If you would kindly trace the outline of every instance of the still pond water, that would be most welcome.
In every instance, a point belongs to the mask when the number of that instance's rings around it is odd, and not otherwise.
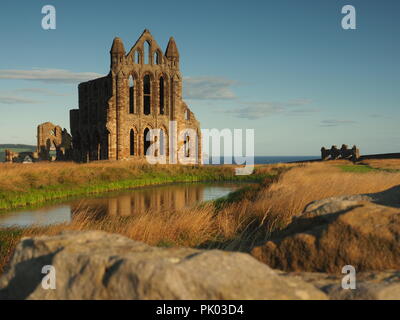
[[[25,209],[12,212],[0,213],[0,228],[16,226],[21,227],[26,227],[34,225],[46,225],[71,222],[76,212],[81,211],[87,212],[88,215],[99,216],[109,215],[112,216],[127,216],[136,214],[148,210],[152,212],[158,212],[179,209],[192,206],[204,201],[214,200],[226,196],[231,192],[244,186],[244,183],[223,183],[219,184],[215,183],[210,184],[198,183],[188,183],[159,186],[153,186],[134,189],[127,191],[115,193],[108,193],[90,198],[84,198],[72,200],[66,202],[34,209]]]

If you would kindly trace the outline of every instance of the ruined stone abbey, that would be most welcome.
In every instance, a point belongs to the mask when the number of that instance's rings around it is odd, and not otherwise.
[[[119,160],[143,158],[147,155],[155,156],[161,163],[187,163],[198,164],[202,163],[201,134],[199,123],[187,105],[182,99],[182,76],[180,72],[180,57],[175,41],[171,36],[164,54],[148,30],[146,29],[127,54],[122,41],[118,36],[113,41],[110,53],[111,62],[110,71],[107,76],[82,83],[78,85],[79,109],[70,110],[70,120],[71,136],[67,130],[48,122],[39,125],[37,131],[37,151],[17,153],[6,149],[5,162],[16,162],[49,160],[85,162],[99,160]],[[182,162],[179,158],[187,158]]]
[[[110,159],[119,160],[144,157],[151,143],[158,143],[158,156],[163,156],[167,159],[166,163],[171,163],[170,147],[176,143],[177,148],[188,148],[188,154],[195,154],[196,163],[201,163],[201,134],[199,124],[194,115],[182,99],[182,76],[180,72],[180,57],[175,41],[171,36],[164,54],[148,30],[145,30],[127,54],[122,41],[119,37],[114,39],[110,53],[111,62],[110,71],[107,76],[79,84],[79,109],[70,110],[70,122],[74,160],[81,162]],[[188,129],[196,131],[197,137],[193,138],[189,135],[176,142],[172,138],[172,130],[178,133]],[[149,132],[152,128],[158,130],[159,134],[154,140],[149,139]]]

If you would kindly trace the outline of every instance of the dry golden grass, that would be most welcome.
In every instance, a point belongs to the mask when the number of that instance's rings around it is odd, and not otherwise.
[[[364,160],[360,163],[365,164],[373,168],[380,169],[389,169],[400,170],[400,159],[372,159],[368,160]]]
[[[32,227],[28,228],[23,231],[23,236],[32,236],[40,234],[52,235],[57,234],[63,231],[74,230],[100,230],[114,233],[118,233],[133,239],[153,245],[195,246],[207,239],[211,238],[217,233],[217,228],[214,224],[212,213],[211,205],[206,205],[196,210],[187,209],[176,211],[154,212],[148,211],[132,216],[125,217],[119,216],[110,217],[92,218],[93,211],[89,214],[84,210],[74,213],[72,222],[68,224],[62,224],[46,227]]]
[[[67,183],[82,184],[90,183],[90,181],[96,179],[103,174],[105,179],[114,180],[131,178],[134,175],[139,175],[150,166],[145,160],[131,160],[127,161],[100,161],[84,164],[80,164],[72,162],[41,162],[30,164],[18,164],[0,163],[0,190],[5,191],[24,191],[28,187],[36,188],[44,186]],[[171,172],[179,170],[180,166],[176,166],[156,165],[156,170],[170,171]]]
[[[319,162],[306,164],[302,167],[298,167],[291,170],[282,175],[278,182],[271,185],[272,186],[260,192],[249,210],[263,215],[269,212],[271,217],[267,218],[270,230],[274,230],[277,227],[283,227],[288,223],[293,215],[302,212],[307,204],[313,201],[335,196],[379,192],[400,184],[400,173],[380,171],[373,171],[364,173],[352,172],[345,172],[338,167],[337,164],[351,166],[351,162],[341,161],[324,163]]]
[[[10,229],[0,232],[0,274],[10,258],[15,247],[22,237],[31,237],[43,235],[55,235],[65,231],[100,230],[123,235],[129,238],[155,246],[174,246],[197,247],[208,242],[212,243],[220,239],[230,239],[234,237],[247,220],[239,211],[238,214],[226,211],[216,215],[214,204],[208,203],[194,208],[188,208],[176,211],[154,212],[148,211],[132,216],[108,216],[94,218],[95,212],[88,212],[83,208],[73,214],[72,222],[45,227],[33,226],[23,229]]]
[[[219,174],[234,172],[235,165],[213,166],[193,166],[171,165],[151,165],[145,160],[129,160],[125,161],[100,161],[84,164],[80,164],[72,162],[41,162],[30,164],[18,164],[0,163],[0,191],[26,191],[27,188],[40,188],[47,186],[65,184],[89,184],[93,181],[117,181],[143,175],[143,173],[161,173],[167,176],[172,174],[187,173],[195,167],[205,172]],[[273,166],[265,165],[256,165],[257,174],[271,173],[295,166],[292,164],[278,164]]]
[[[248,245],[268,238],[271,232],[284,228],[291,220],[293,216],[303,211],[307,205],[313,201],[336,196],[379,192],[400,184],[400,172],[372,171],[363,173],[355,172],[345,172],[337,165],[353,166],[351,162],[341,160],[323,163],[319,162],[298,165],[281,175],[278,181],[259,189],[252,197],[226,206],[220,213],[230,217],[229,219],[225,219],[225,224],[232,230],[229,234],[236,235],[235,244],[229,244],[230,248],[241,248]],[[256,240],[255,234],[261,238]],[[245,245],[242,238],[246,237]],[[265,231],[260,233],[260,228]]]
[[[303,211],[306,205],[313,201],[334,196],[378,192],[400,184],[400,173],[375,170],[363,173],[343,171],[338,165],[352,166],[351,162],[339,161],[322,163],[310,163],[299,165],[278,165],[264,166],[258,169],[267,172],[275,172],[284,169],[292,168],[282,173],[277,181],[262,185],[252,191],[247,191],[239,200],[226,203],[221,207],[208,204],[174,212],[145,212],[131,217],[107,217],[95,219],[84,211],[76,214],[72,223],[42,228],[29,228],[11,237],[12,248],[21,236],[33,236],[41,234],[53,235],[65,230],[102,230],[121,234],[133,239],[153,245],[172,245],[198,247],[219,248],[231,250],[250,250],[255,244],[267,240],[271,233],[285,227],[294,215]],[[12,251],[9,249],[7,257],[0,257],[0,272]]]

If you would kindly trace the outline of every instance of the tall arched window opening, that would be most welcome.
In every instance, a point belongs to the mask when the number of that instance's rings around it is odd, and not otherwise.
[[[135,134],[133,129],[131,129],[130,132],[130,155],[133,156],[135,155]]]
[[[149,64],[150,52],[150,43],[147,41],[145,41],[144,44],[144,62],[145,64]]]
[[[164,79],[165,78],[161,77],[159,83],[159,112],[162,116],[165,112],[164,108],[165,110],[164,104],[165,106],[164,89]]]
[[[154,51],[154,56],[153,58],[154,64],[159,65],[160,63],[160,56],[157,50],[155,53]]]
[[[150,137],[150,131],[147,127],[144,131],[144,133],[143,137],[144,141],[143,140],[144,144],[143,144],[144,146],[144,155],[146,156],[148,150],[151,144]]]
[[[137,49],[137,51],[135,51],[134,58],[134,63],[139,64],[140,64],[140,53]]]
[[[189,134],[186,134],[185,137],[184,143],[184,147],[185,157],[190,157],[190,138]]]
[[[145,75],[144,78],[143,88],[144,104],[143,102],[144,109],[144,113],[145,115],[149,115],[151,111],[151,94],[150,77],[149,75]]]
[[[129,113],[132,114],[134,113],[134,81],[132,76],[130,76],[129,79]]]

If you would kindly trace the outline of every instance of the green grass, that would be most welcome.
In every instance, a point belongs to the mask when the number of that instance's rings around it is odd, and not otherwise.
[[[132,175],[128,169],[108,167],[107,170],[82,168],[79,170],[90,170],[85,174],[88,178],[86,183],[78,183],[74,182],[73,173],[65,175],[61,172],[55,177],[51,184],[44,184],[40,183],[40,173],[30,172],[24,174],[24,182],[27,186],[24,191],[18,190],[0,190],[0,211],[8,210],[22,207],[38,205],[60,199],[64,199],[70,197],[82,196],[126,189],[130,189],[139,187],[181,182],[206,182],[231,181],[235,182],[246,181],[260,182],[272,175],[258,172],[248,176],[235,176],[233,170],[221,167],[197,167],[179,168],[176,170],[166,170],[158,169],[152,166],[143,166],[139,174]]]
[[[377,171],[379,171],[379,169],[376,169],[371,167],[367,165],[340,165],[336,166],[339,167],[342,171],[346,172],[363,173],[367,173]]]

